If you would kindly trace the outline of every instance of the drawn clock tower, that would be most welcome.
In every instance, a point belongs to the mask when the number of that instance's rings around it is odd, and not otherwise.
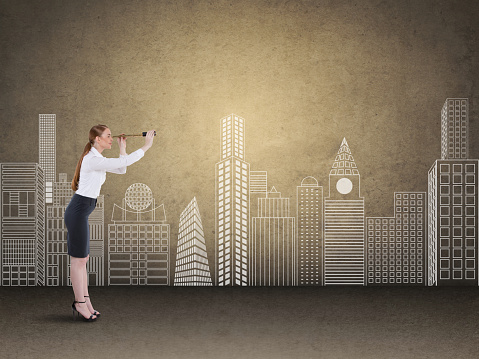
[[[329,176],[329,197],[325,199],[324,214],[324,285],[365,285],[364,254],[365,233],[364,228],[364,199],[360,194],[360,175],[345,137],[342,142]]]

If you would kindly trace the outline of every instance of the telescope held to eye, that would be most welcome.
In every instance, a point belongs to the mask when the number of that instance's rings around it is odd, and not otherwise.
[[[119,135],[113,136],[113,138],[122,137],[145,137],[147,134],[147,132],[143,132],[140,134],[131,134]],[[154,136],[156,136],[156,130],[154,133]]]

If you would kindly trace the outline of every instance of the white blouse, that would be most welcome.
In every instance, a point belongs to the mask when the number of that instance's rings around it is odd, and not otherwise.
[[[138,161],[144,156],[144,152],[141,148],[134,152],[128,155],[122,155],[118,158],[106,158],[93,147],[92,147],[89,153],[84,156],[81,166],[78,189],[75,193],[79,195],[95,199],[99,196],[101,187],[106,178],[106,172],[109,172],[119,174],[126,174],[126,167]]]

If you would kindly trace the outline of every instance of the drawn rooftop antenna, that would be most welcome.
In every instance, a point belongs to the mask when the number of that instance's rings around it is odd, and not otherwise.
[[[174,286],[212,286],[212,281],[208,261],[203,229],[198,205],[195,196],[192,200],[181,214],[180,218],[175,272]]]

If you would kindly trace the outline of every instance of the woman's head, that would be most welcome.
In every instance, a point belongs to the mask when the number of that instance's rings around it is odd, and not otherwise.
[[[112,141],[110,129],[105,125],[98,124],[98,125],[92,127],[89,132],[89,140],[85,147],[81,156],[77,164],[71,187],[73,191],[77,191],[80,176],[80,172],[82,161],[84,156],[90,152],[91,148],[95,146],[100,153],[104,149],[110,149]]]
[[[90,145],[98,149],[100,153],[105,149],[111,149],[112,142],[113,140],[111,136],[111,132],[109,128],[105,125],[99,125],[94,126],[90,129],[89,136]]]

